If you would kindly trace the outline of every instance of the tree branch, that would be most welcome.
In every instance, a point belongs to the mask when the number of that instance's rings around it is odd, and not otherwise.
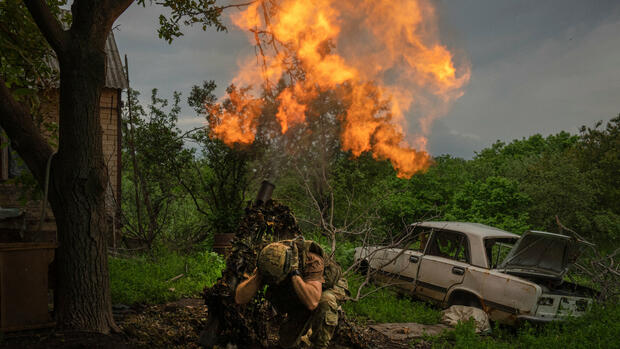
[[[255,1],[244,2],[246,3],[231,4],[223,6],[218,7],[218,10],[222,11],[229,8],[235,8],[240,9],[243,7],[248,6],[256,2],[258,0],[253,0]]]
[[[72,25],[70,30],[72,36],[80,36],[89,42],[94,47],[103,48],[115,21],[131,4],[135,0],[103,0],[99,1],[87,0],[75,0],[71,6],[71,10],[73,17]]]
[[[26,164],[34,176],[40,184],[44,182],[47,161],[53,151],[51,147],[44,138],[36,127],[28,111],[14,99],[4,80],[0,76],[0,126],[4,129],[11,141],[12,145]]]
[[[24,0],[24,2],[32,16],[35,22],[50,45],[59,57],[63,55],[67,47],[68,41],[69,40],[68,33],[62,29],[62,25],[52,13],[44,0]]]
[[[107,9],[106,13],[108,14],[110,29],[111,26],[116,20],[135,0],[109,0],[107,5],[104,5]],[[93,1],[89,0],[87,1]]]

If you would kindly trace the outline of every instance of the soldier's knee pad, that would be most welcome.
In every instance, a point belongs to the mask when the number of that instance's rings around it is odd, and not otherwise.
[[[322,293],[319,303],[318,307],[322,310],[320,311],[325,311],[330,310],[337,311],[338,307],[337,299],[335,295],[332,293],[328,291]]]

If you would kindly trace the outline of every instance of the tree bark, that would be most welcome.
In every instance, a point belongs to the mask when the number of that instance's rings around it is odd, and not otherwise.
[[[109,283],[106,234],[108,230],[105,206],[105,194],[107,175],[102,148],[102,131],[99,112],[99,102],[102,88],[105,82],[105,53],[102,48],[96,47],[88,39],[74,34],[66,57],[60,61],[61,78],[60,97],[59,150],[53,161],[49,200],[57,223],[59,246],[56,255],[57,288],[55,292],[55,310],[56,320],[61,327],[93,330],[106,333],[116,328],[112,316]]]

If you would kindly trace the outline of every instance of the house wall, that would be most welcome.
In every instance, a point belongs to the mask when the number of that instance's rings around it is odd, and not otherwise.
[[[100,115],[102,127],[102,141],[104,160],[108,170],[109,183],[106,194],[106,209],[113,225],[113,232],[119,226],[117,202],[120,202],[120,158],[119,102],[120,90],[104,88],[100,100]],[[19,208],[25,212],[23,217],[0,220],[0,241],[6,241],[8,236],[14,236],[16,231],[29,231],[38,230],[39,221],[41,216],[41,200],[22,200],[22,189],[10,181],[0,181],[0,208]],[[52,90],[41,96],[42,103],[41,110],[42,120],[40,120],[41,132],[49,139],[55,132],[50,129],[49,125],[57,124],[59,111],[58,102],[58,90]],[[44,234],[39,234],[35,237],[20,237],[26,240],[49,240],[49,236],[55,236],[56,227],[53,214],[48,206],[42,230]],[[51,143],[55,146],[58,142],[51,138]]]
[[[106,195],[106,208],[113,217],[118,207],[117,202],[120,202],[120,180],[120,160],[119,153],[120,149],[119,126],[119,117],[118,113],[119,107],[119,95],[118,90],[110,89],[104,89],[100,102],[100,115],[103,132],[102,138],[103,154],[105,163],[108,170],[109,183]]]

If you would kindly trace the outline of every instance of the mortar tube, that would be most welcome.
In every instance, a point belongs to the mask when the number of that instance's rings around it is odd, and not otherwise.
[[[259,188],[255,203],[256,206],[260,206],[264,204],[271,199],[272,194],[275,188],[275,185],[270,182],[266,180],[264,180]]]

